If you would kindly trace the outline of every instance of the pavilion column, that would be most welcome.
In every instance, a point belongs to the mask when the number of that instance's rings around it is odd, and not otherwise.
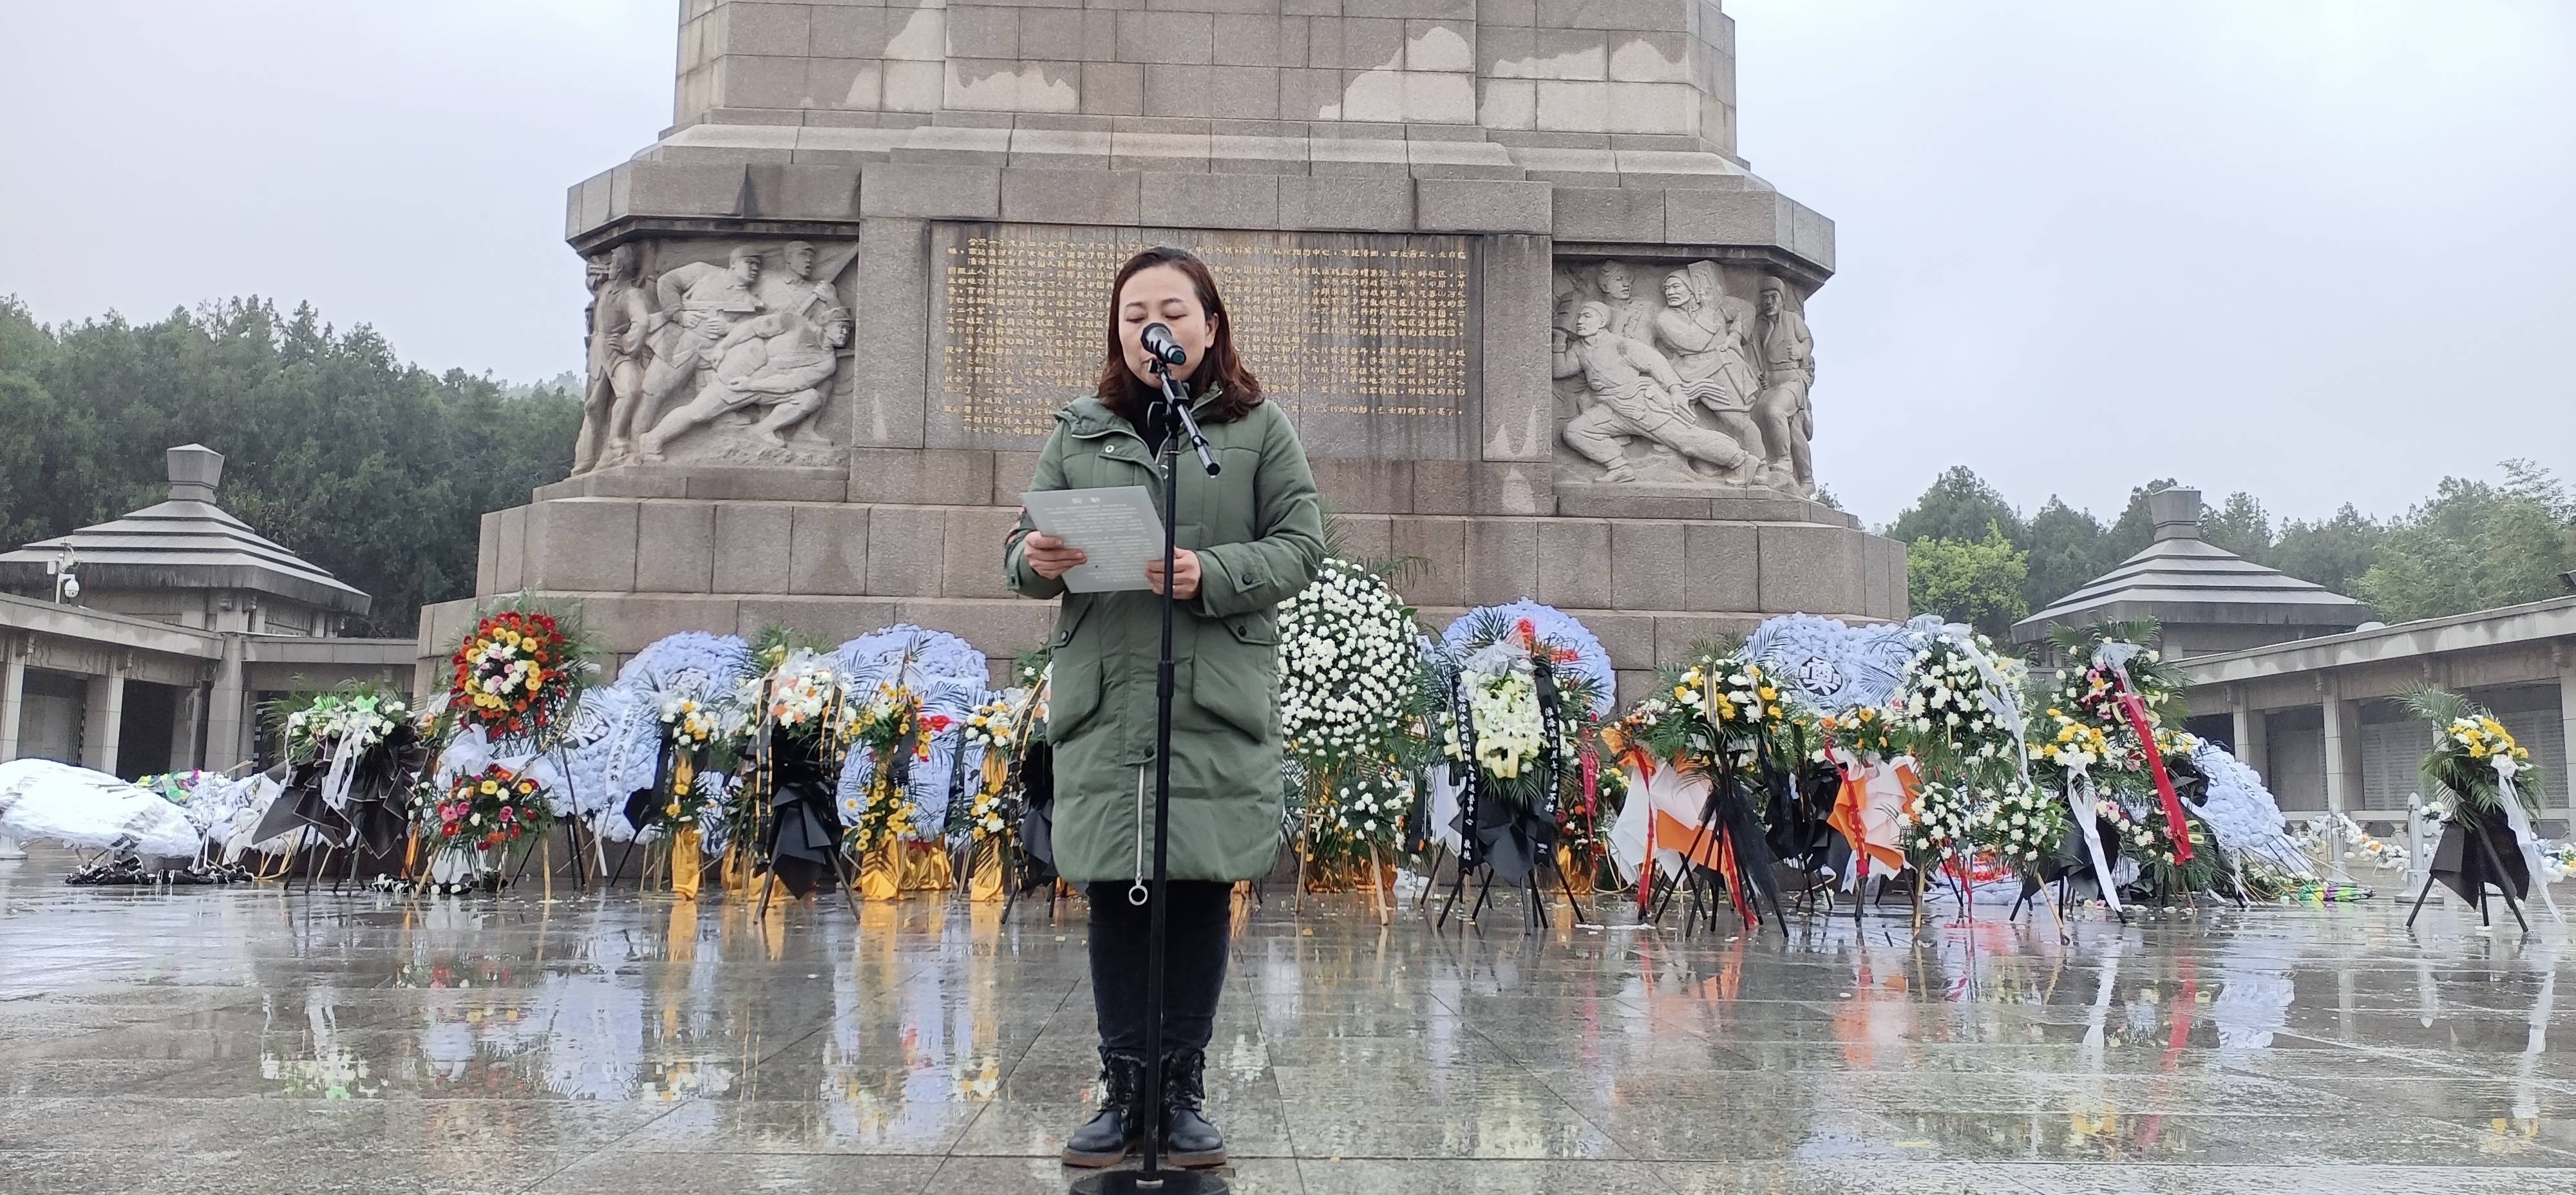
[[[2559,697],[2563,756],[2569,768],[2576,768],[2576,662],[2562,649],[2559,653]],[[2576,776],[2563,775],[2555,778],[2562,796],[2560,810],[2576,810]]]
[[[213,684],[206,716],[209,720],[203,767],[223,772],[247,757],[245,637],[237,633],[228,633],[223,636],[223,648]]]
[[[175,773],[203,767],[205,762],[198,756],[198,731],[206,715],[203,686],[192,685],[179,690],[176,698],[170,738],[170,767]]]
[[[118,664],[107,675],[89,678],[81,748],[82,765],[93,770],[114,774],[117,765],[126,679],[124,668]]]
[[[32,644],[0,639],[0,762],[16,759],[19,755],[27,653]],[[0,860],[25,859],[25,851],[15,839],[0,834]]]
[[[2265,711],[2251,706],[2249,697],[2239,692],[2233,714],[2234,755],[2269,783],[2271,767],[2268,749],[2268,721]]]
[[[2330,812],[2349,814],[2363,805],[2361,707],[2358,701],[2347,700],[2330,690],[2323,703],[2326,804]]]
[[[25,643],[10,641],[0,643],[0,762],[17,758],[20,750],[26,671]]]

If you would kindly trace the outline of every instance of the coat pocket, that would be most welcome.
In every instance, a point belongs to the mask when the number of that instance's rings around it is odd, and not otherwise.
[[[1074,655],[1059,652],[1054,659],[1048,697],[1047,724],[1048,741],[1060,744],[1092,720],[1103,703],[1102,669],[1097,658],[1088,654]]]
[[[1082,624],[1096,599],[1089,594],[1068,594],[1051,645],[1051,676],[1047,698],[1047,722],[1050,741],[1059,742],[1093,718],[1104,700],[1102,670],[1095,644],[1074,645]]]
[[[1253,613],[1223,620],[1224,633],[1215,635],[1202,634],[1202,647],[1192,670],[1191,692],[1195,704],[1257,743],[1268,743],[1276,734],[1277,654],[1278,633],[1272,617]]]

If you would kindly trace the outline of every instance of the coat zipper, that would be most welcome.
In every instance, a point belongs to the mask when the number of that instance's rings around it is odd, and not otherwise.
[[[1150,894],[1145,882],[1146,769],[1139,767],[1137,773],[1138,779],[1135,812],[1135,828],[1134,881],[1128,894],[1131,906],[1141,907],[1147,904]]]

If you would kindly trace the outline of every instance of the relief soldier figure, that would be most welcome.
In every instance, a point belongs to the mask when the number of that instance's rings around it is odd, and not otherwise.
[[[1641,342],[1650,342],[1652,335],[1652,310],[1634,294],[1633,270],[1627,263],[1615,260],[1601,262],[1595,273],[1596,284],[1609,319],[1608,331],[1616,335]]]
[[[701,389],[688,404],[662,417],[640,442],[642,460],[659,460],[671,439],[698,428],[727,413],[747,408],[765,408],[767,412],[751,431],[759,444],[780,449],[788,447],[788,434],[822,406],[826,388],[837,366],[837,352],[848,343],[853,321],[847,311],[834,308],[823,313],[820,325],[791,312],[769,312],[734,324],[700,357],[713,360]],[[716,325],[721,317],[710,316],[706,325]]]
[[[1582,375],[1590,392],[1590,405],[1563,430],[1563,440],[1578,453],[1604,467],[1608,481],[1633,482],[1638,476],[1624,455],[1628,440],[1637,437],[1665,446],[1719,472],[1719,479],[1740,485],[1751,480],[1759,462],[1732,439],[1693,420],[1681,392],[1682,382],[1668,361],[1649,344],[1610,331],[1612,312],[1604,302],[1588,302],[1577,312],[1574,336],[1560,334],[1552,355],[1554,376]]]
[[[632,243],[618,246],[603,259],[594,259],[598,266],[590,324],[584,418],[572,470],[576,475],[622,461],[630,452],[635,409],[642,392],[647,352],[646,337],[653,312],[640,278],[640,250]]]
[[[1663,347],[1682,383],[1682,394],[1712,413],[1719,428],[1746,448],[1755,449],[1763,443],[1751,413],[1760,388],[1760,379],[1748,356],[1752,328],[1751,309],[1737,311],[1738,302],[1725,294],[1719,269],[1714,262],[1700,261],[1668,274],[1663,285],[1667,308],[1654,316],[1654,338]]]
[[[1810,443],[1814,429],[1809,394],[1814,374],[1812,338],[1783,281],[1767,277],[1761,289],[1763,388],[1754,405],[1754,417],[1765,441],[1762,483],[1800,496],[1811,496],[1815,489]]]

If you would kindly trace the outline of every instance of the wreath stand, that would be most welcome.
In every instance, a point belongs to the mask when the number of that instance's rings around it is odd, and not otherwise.
[[[2422,887],[2408,916],[2407,927],[2412,929],[2435,883],[2449,875],[2448,885],[2480,911],[2482,926],[2492,926],[2487,889],[2494,887],[2524,933],[2531,929],[2521,910],[2513,874],[2494,841],[2500,831],[2511,841],[2510,827],[2503,827],[2501,810],[2472,808],[2463,804],[2459,817],[2447,824]],[[2524,894],[2538,878],[2525,874],[2519,887]],[[2475,842],[2477,854],[2472,858],[2468,843]]]

